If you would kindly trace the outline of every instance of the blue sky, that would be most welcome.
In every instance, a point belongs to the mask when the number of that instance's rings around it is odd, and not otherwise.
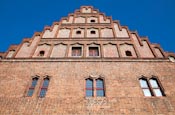
[[[62,17],[66,17],[69,13],[73,13],[75,9],[79,9],[83,5],[90,5],[104,13],[108,16],[112,16],[113,20],[119,20],[121,25],[128,26],[130,30],[135,31],[136,29],[140,36],[148,36],[151,43],[156,43],[160,44],[164,51],[175,52],[175,0],[63,0],[5,0],[0,0],[0,52],[6,51],[11,44],[17,44],[21,43],[23,38],[31,38],[35,32],[41,32],[44,28],[47,25],[51,26],[54,21],[59,21]]]

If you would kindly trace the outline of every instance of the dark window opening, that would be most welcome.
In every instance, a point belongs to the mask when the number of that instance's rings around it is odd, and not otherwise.
[[[39,56],[43,57],[45,53],[45,51],[40,51],[39,54]]]
[[[82,51],[82,48],[80,47],[72,47],[72,56],[81,56],[82,54],[81,55]]]
[[[126,51],[125,54],[126,52],[126,56],[132,56],[132,55],[131,51]]]
[[[98,47],[89,47],[89,56],[99,56],[99,51]]]
[[[96,31],[93,30],[89,32],[92,34],[96,34]]]
[[[76,34],[81,34],[81,31],[77,30],[79,31],[76,31]]]
[[[93,19],[89,21],[92,23],[94,23],[96,21]]]
[[[32,96],[34,92],[34,90],[37,84],[38,78],[36,77],[32,79],[32,83],[30,87],[29,88],[27,96]]]

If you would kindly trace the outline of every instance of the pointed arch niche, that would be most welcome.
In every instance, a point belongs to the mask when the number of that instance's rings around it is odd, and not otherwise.
[[[85,23],[85,17],[79,16],[80,17],[76,17],[74,23]]]
[[[65,57],[67,49],[67,45],[62,43],[58,43],[60,44],[55,44],[54,46],[50,57],[55,57],[53,58],[61,57]]]
[[[97,28],[88,28],[87,31],[87,37],[99,37],[99,29]]]
[[[133,46],[133,44],[123,43],[119,45],[120,52],[122,57],[137,57],[135,50]],[[131,55],[128,55],[129,54]]]
[[[60,28],[58,33],[57,38],[69,38],[70,32],[71,30],[68,28]]]
[[[72,34],[72,38],[80,38],[84,37],[85,29],[83,28],[74,28]]]
[[[49,53],[49,51],[51,47],[51,45],[46,43],[42,44],[40,44],[38,45],[33,57],[47,57]],[[41,56],[40,53],[43,52],[45,53]]]
[[[102,28],[101,31],[101,37],[114,37],[113,31],[112,28]]]
[[[104,44],[103,47],[104,53],[104,57],[119,57],[119,56],[116,44],[108,43],[109,44]]]

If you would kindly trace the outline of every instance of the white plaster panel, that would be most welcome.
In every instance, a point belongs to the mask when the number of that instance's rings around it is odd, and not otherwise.
[[[168,57],[171,62],[175,62],[175,58],[172,56],[170,56]]]
[[[30,57],[33,52],[34,49],[40,39],[40,36],[35,36],[31,44],[26,42],[27,43],[23,43],[21,48],[19,50],[16,55],[16,58],[20,58],[24,57],[22,58]]]
[[[87,37],[99,37],[99,30],[94,28],[89,28],[91,29],[87,29]],[[95,34],[91,34],[91,31],[95,31],[97,33]]]
[[[119,25],[116,23],[114,23],[114,28],[116,35],[116,37],[129,37],[128,33],[126,29],[127,28],[122,28],[122,30],[119,29]]]
[[[83,17],[76,17],[75,20],[74,24],[75,23],[85,23],[85,18]]]
[[[118,52],[116,45],[108,44],[104,45],[103,44],[104,53],[104,57],[119,57]]]
[[[44,35],[43,33],[43,38],[54,38],[55,35],[57,30],[58,30],[59,25],[54,25],[52,32],[51,30],[45,30]]]
[[[62,22],[64,24],[68,24],[73,23],[73,16],[69,16],[67,19],[63,19]]]
[[[9,51],[6,57],[9,58],[11,58],[15,52],[16,51],[12,50],[10,51]]]
[[[94,10],[93,13],[97,13],[98,12]]]
[[[44,44],[37,46],[37,48],[33,56],[34,57],[40,57],[39,54],[40,51],[44,51],[45,53],[43,57],[47,57],[50,49],[51,47],[52,46],[47,44]]]
[[[100,15],[99,17],[100,23],[110,23],[110,19],[107,19],[105,20],[103,15]]]
[[[50,57],[65,57],[67,46],[67,45],[62,44],[58,44],[54,46]]]
[[[159,58],[163,58],[163,56],[159,48],[154,48],[156,53]]]
[[[87,23],[98,23],[98,18],[94,17],[91,17],[87,18]],[[91,20],[95,20],[95,22],[91,22]]]
[[[82,8],[82,13],[91,13],[92,9],[90,8]]]
[[[76,28],[78,29],[73,29],[72,33],[72,37],[75,38],[85,37],[84,36],[85,30],[80,28]],[[81,34],[76,34],[77,31],[81,31]]]
[[[154,56],[149,46],[148,47],[148,43],[146,41],[142,41],[143,46],[141,46],[138,40],[136,35],[134,34],[132,34],[132,37],[135,45],[137,49],[138,50],[141,57],[150,58],[154,58]],[[140,38],[139,37],[139,39],[140,39]]]
[[[71,29],[69,29],[63,28],[65,29],[60,29],[57,36],[59,38],[69,38],[70,30]]]
[[[101,30],[101,37],[113,37],[114,36],[113,33],[112,29],[106,28],[102,29]]]
[[[123,44],[119,45],[120,52],[122,57],[129,57],[125,55],[127,54],[124,52],[129,51],[133,54],[132,55],[131,57],[137,57],[136,54],[136,53],[134,49],[133,45],[127,44]]]

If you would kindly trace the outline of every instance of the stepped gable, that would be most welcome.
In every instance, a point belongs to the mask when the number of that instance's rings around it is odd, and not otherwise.
[[[61,18],[60,22],[55,22],[50,26],[46,26],[42,32],[36,32],[32,38],[24,38],[21,44],[17,45],[13,45],[9,47],[8,51],[0,53],[0,59],[18,59],[23,58],[27,59],[44,58],[71,58],[71,48],[74,46],[81,46],[83,50],[82,52],[83,56],[79,56],[85,59],[88,58],[87,48],[92,45],[93,46],[98,46],[100,51],[99,59],[104,58],[111,58],[116,59],[120,58],[139,59],[166,59],[170,58],[170,60],[175,60],[175,53],[164,52],[162,48],[161,48],[159,44],[154,44],[150,43],[147,37],[140,37],[137,32],[133,32],[129,30],[127,26],[121,26],[119,21],[113,21],[111,17],[107,17],[104,13],[99,12],[99,10],[95,9],[91,6],[83,6],[78,10],[73,13],[69,14],[68,17]],[[44,56],[39,55],[43,50]],[[131,55],[127,56],[127,51],[131,53]]]

